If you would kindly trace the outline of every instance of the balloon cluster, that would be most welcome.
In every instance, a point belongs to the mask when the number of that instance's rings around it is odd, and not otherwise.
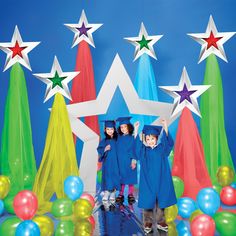
[[[0,215],[2,215],[4,211],[4,204],[3,200],[8,194],[10,190],[10,181],[8,177],[6,176],[1,175],[0,178]]]

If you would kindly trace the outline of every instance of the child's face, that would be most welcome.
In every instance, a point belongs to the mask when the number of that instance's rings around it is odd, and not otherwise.
[[[112,137],[114,133],[114,128],[112,127],[107,127],[106,126],[105,131],[108,135]]]
[[[153,135],[146,135],[145,138],[145,140],[147,144],[147,146],[152,147],[154,147],[157,143],[157,137]]]
[[[128,129],[128,125],[126,124],[122,124],[121,126],[120,124],[120,129],[122,133],[126,135],[127,134],[129,133]]]

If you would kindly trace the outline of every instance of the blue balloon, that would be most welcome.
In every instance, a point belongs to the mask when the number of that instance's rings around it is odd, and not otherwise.
[[[17,227],[16,229],[15,236],[40,236],[40,230],[37,224],[31,220],[25,220],[27,221],[22,221]]]
[[[183,218],[189,218],[191,216],[192,212],[196,210],[197,208],[197,206],[194,200],[190,198],[186,197],[182,197],[184,198],[179,198],[177,202],[178,210],[178,214]]]
[[[208,215],[213,216],[219,208],[220,206],[220,197],[218,193],[212,188],[205,188],[201,190],[200,190],[197,196],[197,202],[199,207],[202,212]]]
[[[186,222],[182,221],[181,221],[177,224],[176,228],[178,233],[178,236],[191,236],[191,233],[189,228]]]
[[[84,186],[82,181],[80,177],[76,176],[68,176],[64,182],[64,191],[68,198],[69,198],[74,201],[78,199],[79,199],[83,192]]]
[[[2,215],[4,211],[4,203],[1,199],[0,201],[0,215]]]
[[[236,189],[236,182],[233,182],[230,186]]]

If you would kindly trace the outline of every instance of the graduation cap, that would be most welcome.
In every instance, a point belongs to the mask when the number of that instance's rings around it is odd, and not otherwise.
[[[130,119],[133,117],[120,117],[115,121],[117,121],[119,122],[119,126],[123,124],[130,124]]]
[[[154,135],[158,136],[161,132],[162,128],[162,126],[148,125],[144,125],[143,130],[142,132],[146,135]]]
[[[100,122],[104,122],[105,126],[106,129],[107,127],[110,128],[115,128],[115,121],[113,120],[103,120]]]

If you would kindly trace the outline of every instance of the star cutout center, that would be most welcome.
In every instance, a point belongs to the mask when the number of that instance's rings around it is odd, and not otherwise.
[[[190,96],[198,90],[188,90],[187,85],[186,87],[186,83],[184,83],[184,86],[182,90],[180,91],[175,91],[179,96],[180,94],[180,103],[181,103],[185,100],[186,100],[191,103],[192,103]]]
[[[207,49],[208,49],[212,46],[216,48],[217,49],[218,49],[217,42],[224,37],[215,37],[212,31],[211,30],[210,36],[207,38],[203,38],[203,41],[204,39],[207,43]]]

